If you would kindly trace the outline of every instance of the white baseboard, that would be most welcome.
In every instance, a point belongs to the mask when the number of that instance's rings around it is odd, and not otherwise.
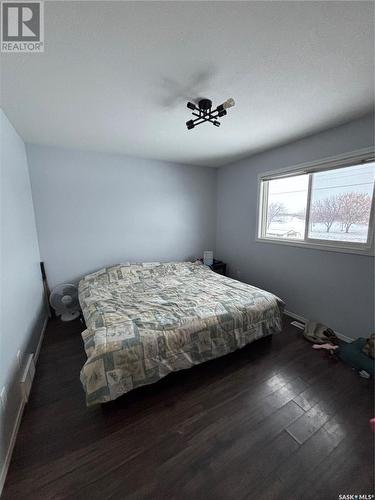
[[[284,314],[294,319],[303,323],[306,323],[308,320],[302,316],[296,314],[290,311],[286,310],[284,310]]]
[[[20,403],[15,420],[11,436],[2,469],[0,473],[0,496],[1,496],[10,463],[18,432],[22,418],[23,413],[26,403],[24,399],[20,397]],[[48,315],[44,320],[40,335],[40,336],[36,350],[34,356],[34,364],[36,365],[38,359],[46,328],[48,321]]]
[[[22,417],[25,405],[25,402],[22,397],[20,404],[14,424],[14,425],[5,459],[0,476],[0,497],[5,483],[6,477],[11,460],[12,455],[16,440]]]
[[[40,336],[36,350],[34,356],[34,364],[36,365],[38,360],[42,344],[44,337],[45,332],[49,318],[50,317],[46,316],[42,327]]]
[[[347,343],[351,343],[355,340],[354,339],[346,336],[340,333],[341,332],[334,331],[337,337],[341,340]]]
[[[284,314],[302,323],[306,324],[309,320],[306,318],[293,312],[286,310],[284,310]],[[354,339],[351,338],[344,335],[337,331],[333,331],[339,339],[347,343],[351,343]]]

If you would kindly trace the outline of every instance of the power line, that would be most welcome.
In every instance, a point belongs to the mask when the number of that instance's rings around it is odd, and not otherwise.
[[[316,188],[313,187],[312,192],[320,190],[330,189],[334,189],[346,187],[352,187],[365,185],[367,186],[371,186],[374,184],[370,183],[358,183],[356,184],[349,184],[337,186],[331,186]]]
[[[331,186],[315,188],[314,186],[312,189],[312,194],[316,191],[325,190],[330,189],[330,190],[347,187],[366,186],[372,187],[373,183],[359,183],[355,184],[349,184],[337,186]],[[268,196],[275,196],[287,194],[302,193],[306,193],[307,195],[307,188],[301,190],[285,191],[272,193],[271,189]]]

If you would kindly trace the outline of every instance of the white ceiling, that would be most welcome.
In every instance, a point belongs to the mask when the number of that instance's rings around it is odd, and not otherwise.
[[[45,52],[41,54],[2,54],[2,107],[26,142],[125,154],[199,165],[218,166],[239,158],[344,122],[370,111],[373,103],[373,3],[356,1],[280,2],[192,2],[188,1],[164,2],[62,2],[45,2]],[[217,105],[229,97],[236,99],[236,107],[230,109],[219,129],[207,123],[191,131],[186,131],[185,122],[191,118],[186,102],[202,96],[212,98]]]

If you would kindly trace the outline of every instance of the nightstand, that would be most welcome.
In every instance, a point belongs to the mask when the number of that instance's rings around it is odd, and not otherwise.
[[[226,263],[225,263],[221,261],[213,259],[215,260],[211,266],[208,266],[215,272],[219,274],[226,275]]]

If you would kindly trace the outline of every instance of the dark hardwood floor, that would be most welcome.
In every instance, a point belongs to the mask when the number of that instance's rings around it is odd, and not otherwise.
[[[30,400],[26,407],[3,494],[5,499],[48,499],[52,498],[93,499],[282,499],[338,499],[338,494],[372,494],[374,483],[373,456],[373,436],[368,423],[373,414],[373,389],[371,381],[363,379],[342,363],[329,358],[328,353],[314,351],[298,330],[285,321],[284,332],[271,340],[262,339],[233,354],[169,376],[155,385],[142,388],[100,407],[86,408],[78,373],[85,360],[78,321],[64,324],[54,319],[47,327]]]

